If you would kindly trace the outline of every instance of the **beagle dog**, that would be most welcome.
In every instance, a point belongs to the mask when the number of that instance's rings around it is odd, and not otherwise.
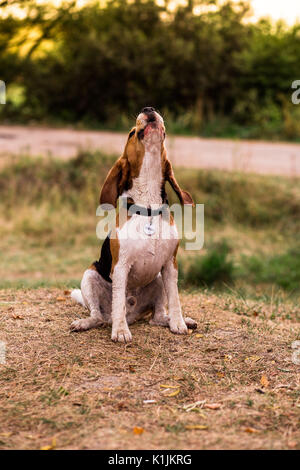
[[[196,322],[190,318],[183,318],[177,287],[178,271],[176,256],[179,243],[178,233],[173,219],[168,208],[164,183],[169,182],[182,204],[193,205],[192,196],[180,188],[175,178],[171,164],[167,157],[164,144],[165,130],[163,119],[151,106],[142,109],[136,120],[136,126],[130,131],[123,154],[110,170],[105,180],[100,197],[100,205],[109,204],[115,208],[119,197],[126,198],[126,220],[120,223],[117,215],[116,226],[107,237],[102,246],[100,259],[92,264],[84,273],[81,283],[81,289],[74,289],[71,295],[73,299],[88,308],[90,317],[72,322],[71,331],[81,331],[107,324],[112,325],[112,341],[131,342],[132,336],[128,326],[152,311],[152,318],[150,324],[168,327],[175,334],[186,334],[188,330],[197,328]],[[168,233],[168,237],[163,236],[164,231]],[[168,315],[165,309],[168,303]]]

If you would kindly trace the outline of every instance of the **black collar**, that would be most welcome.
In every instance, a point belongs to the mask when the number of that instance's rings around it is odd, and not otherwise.
[[[154,217],[152,216],[164,215],[168,213],[169,208],[168,204],[164,204],[158,208],[156,209],[152,209],[149,207],[140,206],[136,204],[127,202],[127,207],[128,215],[133,215],[135,214],[145,216]]]

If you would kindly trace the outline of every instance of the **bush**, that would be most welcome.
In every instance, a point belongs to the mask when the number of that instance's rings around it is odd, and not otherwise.
[[[217,244],[210,249],[207,254],[201,257],[196,257],[195,259],[189,267],[186,276],[186,284],[195,286],[204,285],[210,286],[214,284],[229,283],[233,281],[234,267],[233,263],[228,257],[230,250],[228,244],[224,241],[218,244]]]
[[[288,250],[284,253],[278,254],[266,259],[257,256],[245,257],[243,259],[243,264],[242,269],[244,277],[252,283],[259,284],[261,283],[274,284],[286,290],[296,290],[300,289],[300,245]]]

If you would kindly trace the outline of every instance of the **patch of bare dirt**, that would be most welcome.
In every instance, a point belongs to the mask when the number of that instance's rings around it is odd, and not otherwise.
[[[67,293],[57,289],[39,289],[35,290],[4,290],[0,292],[1,339],[6,345],[6,363],[0,366],[0,449],[36,449],[51,447],[64,449],[300,449],[299,417],[300,413],[300,366],[293,363],[291,343],[299,337],[299,325],[291,320],[282,318],[270,320],[270,308],[266,305],[263,317],[249,309],[246,317],[241,309],[219,297],[205,294],[181,294],[184,313],[198,320],[198,329],[186,336],[174,336],[169,330],[140,322],[132,326],[133,342],[127,346],[110,342],[110,328],[99,329],[81,333],[69,333],[69,327],[73,319],[87,315],[82,307],[71,302]]]
[[[300,176],[300,144],[288,143],[275,143],[271,142],[222,139],[208,139],[197,137],[168,136],[167,143],[168,154],[174,165],[191,168],[205,168],[265,174],[282,175],[294,178]],[[99,150],[105,153],[120,155],[123,151],[126,142],[127,134],[123,133],[104,131],[94,131],[37,127],[15,126],[0,126],[0,166],[7,164],[13,155],[25,154],[35,156],[43,156],[52,155],[63,159],[73,157],[81,150]]]

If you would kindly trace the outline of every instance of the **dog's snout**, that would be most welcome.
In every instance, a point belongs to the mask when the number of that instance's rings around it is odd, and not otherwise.
[[[153,113],[149,114],[147,116],[147,121],[150,122],[155,122],[156,120],[155,114]]]
[[[154,122],[156,121],[155,110],[153,107],[146,107],[142,109],[142,113],[146,116],[148,122]]]
[[[155,109],[152,107],[144,107],[141,112],[145,114],[150,114],[155,112]]]

